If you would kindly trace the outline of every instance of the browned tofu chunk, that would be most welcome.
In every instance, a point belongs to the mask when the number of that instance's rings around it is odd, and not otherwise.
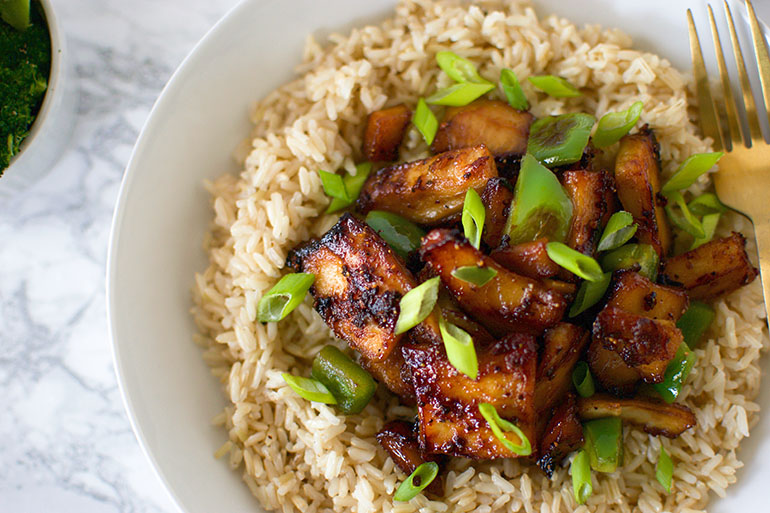
[[[390,391],[399,396],[406,404],[415,404],[415,398],[411,377],[411,371],[405,362],[400,347],[396,347],[386,358],[379,360],[370,359],[363,356],[360,359],[361,366],[370,373],[374,379],[386,386]]]
[[[638,371],[642,379],[648,383],[656,383],[662,381],[667,365],[675,355],[677,349],[684,337],[673,321],[651,319],[608,305],[597,316],[593,325],[593,338],[601,341],[604,348],[616,352],[627,365]]]
[[[621,270],[616,273],[610,297],[607,304],[648,318],[672,321],[676,322],[683,315],[689,304],[688,296],[684,290],[653,283],[647,278],[632,270]]]
[[[503,336],[513,330],[537,334],[559,322],[569,304],[562,294],[546,287],[538,281],[513,273],[476,249],[456,230],[434,229],[423,238],[419,256],[431,266],[449,292],[466,312],[484,325],[494,336]],[[482,266],[494,269],[498,274],[481,287],[454,277],[451,271],[466,266]]]
[[[632,394],[641,378],[639,371],[627,365],[616,351],[605,348],[602,339],[592,339],[587,352],[587,360],[592,374],[603,388],[618,396],[626,396]]]
[[[506,178],[491,178],[487,183],[481,195],[481,199],[485,207],[485,219],[484,228],[482,232],[482,237],[485,243],[491,248],[495,248],[499,246],[502,240],[509,215],[510,208],[513,200],[513,187]]]
[[[550,259],[546,251],[547,239],[543,238],[534,241],[513,245],[504,244],[490,253],[491,258],[512,272],[535,279],[550,278],[559,274],[561,267]]]
[[[529,112],[519,111],[502,101],[481,99],[461,107],[452,107],[447,110],[434,139],[431,148],[435,153],[482,144],[487,146],[493,155],[522,155],[526,152],[529,130],[534,118]]]
[[[537,367],[535,393],[535,409],[539,417],[550,415],[550,410],[562,400],[571,388],[571,378],[574,367],[588,342],[588,332],[584,328],[568,323],[560,323],[545,332],[542,351]]]
[[[753,281],[759,272],[751,264],[745,249],[745,239],[740,233],[734,232],[728,237],[713,240],[687,252],[664,261],[661,276],[663,282],[683,287],[692,299],[713,299],[729,293]]]
[[[405,132],[411,119],[411,111],[406,105],[401,104],[390,108],[373,112],[369,116],[364,136],[363,149],[366,159],[373,162],[388,161],[394,161],[398,159],[398,151]]]
[[[538,465],[550,478],[556,466],[566,455],[582,446],[584,441],[582,425],[578,416],[575,395],[570,393],[566,395],[564,399],[554,411],[545,429],[540,443]]]
[[[449,363],[443,345],[415,345],[407,343],[403,348],[404,356],[412,371],[419,413],[419,435],[421,447],[428,454],[445,454],[480,459],[508,458],[517,456],[497,439],[478,409],[480,403],[492,403],[500,416],[516,424],[533,443],[535,369],[537,354],[534,336],[514,333],[486,348],[476,347],[479,372],[477,379],[473,380],[460,373]]]
[[[399,301],[404,294],[416,285],[415,279],[385,241],[365,223],[349,214],[344,214],[337,223],[320,239],[312,241],[292,251],[288,259],[289,265],[296,271],[315,274],[316,279],[310,291],[314,298],[314,307],[337,336],[346,341],[366,358],[372,360],[385,360],[398,344],[403,335],[395,336],[394,331],[399,312]]]
[[[562,183],[573,204],[573,216],[566,244],[581,253],[593,257],[596,252],[596,247],[604,227],[615,209],[615,188],[613,178],[605,171],[569,170],[562,173]]]
[[[638,228],[635,236],[640,242],[652,245],[662,259],[668,254],[671,244],[671,233],[664,211],[665,202],[659,197],[660,189],[660,164],[658,144],[652,131],[645,126],[638,134],[625,136],[621,139],[615,166],[615,178],[618,196],[624,209],[631,213]]]
[[[441,458],[436,455],[424,454],[420,449],[415,425],[406,421],[396,420],[387,423],[375,437],[401,471],[409,476],[420,464],[431,461],[438,463],[441,467]],[[426,489],[428,491],[438,496],[443,496],[444,491],[443,476],[439,473]]]
[[[397,214],[419,224],[428,225],[435,225],[461,212],[466,192],[473,187],[480,194],[489,179],[497,176],[494,158],[484,145],[480,145],[446,152],[421,160],[381,169],[369,176],[357,201],[358,209],[364,213],[374,210],[383,210]]]
[[[667,404],[660,400],[649,398],[617,398],[604,394],[596,394],[588,398],[578,398],[578,411],[580,418],[587,420],[608,417],[620,417],[624,420],[643,428],[645,432],[654,435],[661,435],[671,438],[675,438],[691,427],[696,425],[696,418],[690,409],[685,406],[677,404]]]

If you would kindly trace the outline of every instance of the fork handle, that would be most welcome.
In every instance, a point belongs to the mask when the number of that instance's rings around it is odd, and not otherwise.
[[[755,222],[754,226],[759,259],[760,275],[762,285],[765,304],[766,321],[770,322],[770,220],[764,220],[760,222]]]

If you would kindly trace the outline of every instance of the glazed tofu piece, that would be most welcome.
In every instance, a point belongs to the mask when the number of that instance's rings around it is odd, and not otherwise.
[[[759,272],[751,264],[745,249],[745,239],[740,233],[734,232],[728,237],[713,240],[687,252],[664,261],[660,280],[666,283],[683,287],[692,299],[713,299],[727,294],[753,281]]]
[[[534,444],[534,394],[537,353],[534,336],[514,333],[488,347],[476,347],[479,370],[477,379],[473,380],[460,373],[449,363],[443,345],[420,345],[406,344],[403,349],[405,358],[411,369],[417,397],[419,420],[419,437],[421,446],[426,453],[451,455],[479,459],[511,458],[518,456],[508,449],[496,438],[488,424],[479,411],[479,403],[490,403],[495,407],[499,415],[517,425]]]
[[[565,243],[570,247],[586,255],[593,257],[604,227],[615,209],[615,190],[614,181],[610,175],[603,171],[577,170],[567,170],[562,175],[562,183],[573,204],[573,215],[569,233]]]
[[[628,270],[623,270],[616,272],[608,305],[649,318],[676,322],[688,308],[689,304],[687,293],[683,290],[667,286],[655,284],[645,277],[634,271]]]
[[[424,225],[436,225],[460,213],[462,209],[466,192],[472,188],[481,194],[488,180],[497,176],[497,172],[492,153],[483,145],[444,152],[426,159],[397,165],[381,169],[369,176],[357,201],[358,208],[363,214],[373,210],[382,210],[394,213],[416,223]]]
[[[543,433],[540,443],[537,463],[550,479],[556,466],[561,462],[566,455],[582,446],[584,441],[582,424],[579,417],[574,394],[570,393],[565,396],[563,400],[555,409]]]
[[[649,398],[618,398],[605,394],[596,394],[588,398],[578,398],[578,413],[581,419],[587,420],[608,417],[619,417],[626,421],[639,426],[646,432],[653,435],[662,435],[670,438],[674,438],[680,435],[686,430],[696,425],[696,418],[690,409],[685,406],[677,404],[667,404],[660,400]]]
[[[485,217],[484,228],[482,232],[482,237],[485,243],[491,248],[495,248],[499,246],[502,240],[509,215],[511,206],[513,199],[513,187],[506,178],[497,177],[489,180],[486,185],[481,195],[481,200],[485,207]]]
[[[611,306],[606,306],[594,320],[592,337],[601,342],[603,347],[618,354],[625,364],[639,372],[640,377],[647,383],[657,383],[662,381],[668,363],[674,358],[676,351],[683,339],[682,334],[673,321],[651,319]]]
[[[509,270],[515,273],[535,279],[551,278],[559,274],[561,267],[550,259],[546,251],[547,239],[543,238],[534,241],[513,245],[504,244],[490,253],[490,257]]]
[[[611,349],[605,348],[602,340],[594,338],[590,342],[587,354],[587,359],[592,375],[601,385],[605,389],[618,396],[625,396],[632,395],[635,390],[637,383],[642,379],[639,371],[627,365],[618,353]]]
[[[374,162],[386,161],[390,162],[398,159],[398,150],[411,119],[411,111],[406,105],[402,104],[390,108],[372,112],[369,116],[364,136],[363,152],[367,160]]]
[[[663,259],[669,252],[671,244],[671,231],[664,211],[665,201],[659,195],[661,187],[660,182],[660,164],[658,144],[652,131],[645,126],[637,134],[624,136],[621,140],[615,166],[615,178],[617,193],[624,210],[631,213],[638,228],[635,236],[639,242],[652,245]]]
[[[385,386],[392,392],[400,397],[406,403],[411,405],[415,404],[415,398],[410,369],[406,364],[402,354],[401,347],[396,347],[386,358],[379,360],[370,359],[362,355],[359,362],[364,369],[371,374],[374,379]]]
[[[513,331],[538,334],[560,322],[569,303],[563,294],[547,287],[537,281],[509,271],[475,248],[456,230],[434,229],[423,238],[420,253],[422,260],[431,266],[449,292],[465,311],[488,329],[493,335],[501,337]],[[488,283],[478,286],[454,277],[451,271],[465,266],[482,266],[494,269],[497,273]]]
[[[349,214],[344,214],[337,223],[320,239],[312,241],[292,251],[287,262],[295,271],[315,274],[316,278],[310,291],[314,298],[314,307],[334,333],[369,360],[384,360],[393,352],[403,335],[395,335],[394,331],[399,312],[399,302],[402,296],[418,283],[385,241],[364,222]]]
[[[441,458],[436,455],[425,454],[420,450],[416,426],[406,421],[397,420],[386,423],[376,436],[378,441],[401,471],[408,476],[420,465],[430,461],[436,462],[441,466]],[[443,476],[439,473],[426,489],[428,491],[438,496],[443,496],[444,491]]]
[[[481,99],[461,107],[449,107],[438,129],[431,148],[435,153],[484,144],[494,156],[510,155],[523,155],[526,151],[529,129],[535,118],[529,112],[517,110],[502,101]]]
[[[535,409],[539,417],[551,415],[551,409],[561,402],[572,386],[571,377],[574,368],[588,342],[589,332],[582,327],[567,323],[559,323],[554,327],[547,330],[544,335],[542,351],[537,367],[535,393]]]

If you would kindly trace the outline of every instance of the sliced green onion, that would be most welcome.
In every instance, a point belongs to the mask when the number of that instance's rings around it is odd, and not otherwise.
[[[677,327],[681,330],[684,338],[684,342],[691,348],[696,347],[707,330],[715,317],[715,311],[707,304],[697,301],[691,301],[689,307],[676,323]]]
[[[624,111],[606,113],[599,121],[597,128],[592,139],[594,145],[598,148],[605,148],[617,142],[633,128],[640,118],[643,108],[643,102],[637,101]]]
[[[0,0],[0,18],[18,31],[24,31],[30,26],[30,0]]]
[[[474,380],[478,377],[478,365],[477,356],[472,337],[467,332],[455,325],[448,322],[440,314],[439,319],[439,327],[449,362],[459,372]]]
[[[484,205],[479,195],[475,190],[471,188],[467,191],[463,206],[461,220],[465,236],[477,250],[480,247],[481,237],[486,215]]]
[[[688,203],[688,207],[693,214],[699,216],[703,216],[716,213],[724,213],[728,211],[728,209],[719,199],[715,193],[705,193],[694,199]]]
[[[450,51],[441,51],[436,54],[436,60],[440,68],[451,78],[456,82],[461,83],[469,82],[483,84],[488,84],[492,83],[480,76],[475,65],[470,61]]]
[[[583,448],[577,452],[571,463],[570,470],[572,478],[574,496],[578,504],[584,504],[592,493],[591,472],[588,453]]]
[[[522,158],[519,176],[516,182],[513,204],[505,230],[511,245],[533,241],[543,237],[556,241],[563,241],[568,234],[574,206],[553,172],[542,165],[531,155],[527,154]]]
[[[606,271],[600,280],[594,282],[586,280],[582,282],[575,299],[569,311],[569,317],[575,317],[600,301],[610,284],[612,273]]]
[[[438,91],[426,99],[427,103],[432,104],[450,106],[465,106],[495,88],[493,83],[483,83],[465,82],[452,85]]]
[[[546,251],[550,259],[557,264],[584,279],[592,282],[596,282],[602,280],[604,276],[602,269],[596,260],[575,250],[560,242],[550,242],[546,244]]]
[[[420,98],[415,109],[412,119],[412,122],[421,134],[428,145],[432,144],[438,129],[438,122],[435,116],[428,106],[424,99]]]
[[[500,417],[495,407],[489,403],[480,403],[478,407],[480,412],[489,425],[496,438],[509,450],[517,455],[526,456],[532,453],[531,443],[518,426]],[[518,445],[505,435],[505,432],[512,432],[519,440]]]
[[[715,152],[711,153],[703,153],[695,154],[686,159],[666,183],[662,186],[662,192],[665,193],[686,189],[692,185],[700,176],[710,170],[724,154],[723,152]]]
[[[497,271],[490,267],[468,266],[464,266],[452,270],[451,275],[458,279],[475,285],[479,287],[483,286],[497,275]]]
[[[438,474],[439,468],[437,463],[433,462],[426,462],[419,465],[409,477],[400,484],[394,495],[394,500],[402,502],[408,501],[414,498],[432,482]]]
[[[656,479],[663,487],[667,493],[671,493],[674,466],[672,460],[662,445],[661,447],[660,454],[656,466]]]
[[[579,161],[582,157],[589,140],[591,130],[596,120],[592,115],[581,113],[572,113],[556,116],[548,116],[537,120],[531,126],[527,146],[527,153],[531,154],[539,161],[545,165],[551,167],[569,164]]]
[[[425,234],[425,231],[410,221],[390,212],[380,211],[371,211],[367,214],[366,223],[382,237],[390,246],[393,250],[403,258],[407,258],[408,254],[420,247],[421,239]]]
[[[319,169],[318,171],[321,179],[323,188],[326,195],[333,198],[338,199],[349,204],[352,202],[351,196],[348,191],[342,176],[338,174],[325,171]]]
[[[717,213],[704,215],[701,221],[701,223],[704,233],[704,237],[694,239],[693,243],[689,249],[694,249],[712,240],[715,234],[721,214]]]
[[[601,259],[601,266],[605,272],[612,272],[616,270],[633,268],[639,266],[638,272],[650,280],[655,281],[657,277],[659,260],[659,256],[653,247],[647,244],[627,244],[605,254]]]
[[[620,211],[613,214],[610,218],[604,230],[597,247],[597,251],[605,251],[615,249],[621,246],[630,240],[636,232],[638,227],[633,221],[633,216],[629,213],[625,211]]]
[[[588,453],[591,468],[599,472],[608,473],[614,472],[621,463],[623,451],[622,436],[622,420],[618,417],[609,417],[587,421],[583,426],[585,442],[585,448]]]
[[[551,96],[559,98],[566,97],[575,97],[583,95],[578,89],[564,78],[552,75],[544,75],[542,76],[534,76],[528,77],[528,80],[538,89]]]
[[[433,310],[437,301],[440,278],[435,277],[425,281],[425,282],[410,290],[401,298],[399,305],[400,310],[394,333],[397,335],[405,332],[422,322]]]
[[[681,193],[677,191],[669,191],[664,195],[668,201],[665,210],[671,223],[680,229],[688,233],[697,239],[705,237],[705,232],[702,224],[690,211]]]
[[[259,322],[277,322],[284,318],[300,304],[315,280],[315,275],[308,273],[291,273],[284,276],[268,291],[261,298],[258,305],[258,318]]]
[[[356,165],[357,172],[355,176],[347,174],[343,177],[343,186],[348,196],[348,200],[338,197],[333,197],[325,213],[333,213],[349,206],[357,199],[372,169],[372,162],[364,162]],[[339,176],[335,174],[334,176]]]
[[[296,376],[286,373],[282,373],[283,379],[296,393],[305,399],[326,404],[337,404],[337,401],[325,385],[315,379],[307,378]]]
[[[694,352],[688,346],[683,340],[680,344],[674,357],[669,363],[666,369],[663,380],[659,383],[651,385],[665,401],[670,404],[674,402],[681,392],[682,387],[693,367],[697,358]]]
[[[584,398],[591,397],[595,392],[595,386],[588,364],[584,361],[579,361],[575,366],[572,375],[572,381],[579,395]]]
[[[529,103],[515,74],[511,69],[503,68],[501,71],[500,80],[500,84],[505,94],[509,104],[516,109],[523,111],[529,110]]]
[[[361,412],[370,401],[376,390],[376,383],[370,374],[348,356],[336,347],[330,345],[324,347],[315,358],[312,365],[311,377],[322,383],[336,399],[339,409],[346,414],[353,414]]]

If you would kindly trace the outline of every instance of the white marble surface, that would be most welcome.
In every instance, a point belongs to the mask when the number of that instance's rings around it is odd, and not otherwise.
[[[113,370],[105,312],[104,281],[107,246],[112,213],[123,173],[136,137],[162,87],[190,49],[237,0],[54,0],[75,62],[80,98],[78,115],[69,147],[51,173],[39,184],[0,206],[0,406],[0,513],[53,512],[173,512],[177,511],[142,453],[125,414]]]

